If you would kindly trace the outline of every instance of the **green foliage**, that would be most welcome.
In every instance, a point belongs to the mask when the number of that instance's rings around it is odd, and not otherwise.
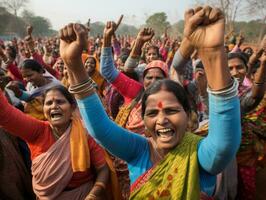
[[[169,27],[170,23],[167,21],[167,17],[166,13],[162,12],[158,12],[160,13],[156,13],[148,17],[148,19],[146,21],[146,26],[150,27],[154,29],[155,33],[157,36],[161,36],[165,31],[166,28]]]
[[[43,17],[39,16],[35,16],[33,12],[27,11],[23,11],[21,17],[16,16],[8,12],[5,8],[1,7],[0,8],[0,34],[5,36],[12,35],[16,35],[20,37],[24,37],[26,33],[26,29],[27,25],[31,25],[34,27],[33,34],[35,36],[48,36],[55,35],[57,32],[51,29],[51,24],[49,20]]]

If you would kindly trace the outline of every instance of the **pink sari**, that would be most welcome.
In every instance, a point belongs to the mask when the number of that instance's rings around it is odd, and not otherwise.
[[[66,190],[67,186],[69,183],[73,175],[73,171],[71,166],[70,145],[70,135],[71,125],[64,134],[51,146],[47,152],[43,153],[35,158],[32,162],[33,187],[36,195],[37,199],[48,200],[56,199],[57,200],[64,200],[68,199],[75,200],[83,200],[88,194],[94,183],[90,182],[86,183],[76,188],[70,190]]]

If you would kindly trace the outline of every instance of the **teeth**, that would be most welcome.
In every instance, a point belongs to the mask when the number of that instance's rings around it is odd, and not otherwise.
[[[168,128],[169,129],[161,129],[156,132],[160,133],[165,133],[171,131],[172,131],[172,130]]]

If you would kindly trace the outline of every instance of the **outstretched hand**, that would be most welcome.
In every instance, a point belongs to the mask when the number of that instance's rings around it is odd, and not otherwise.
[[[120,25],[123,18],[123,15],[121,15],[117,22],[118,23],[116,23],[112,21],[108,21],[106,24],[105,29],[104,27],[104,32],[103,34],[105,38],[110,38],[112,37],[119,26]]]
[[[74,24],[70,23],[59,31],[60,37],[60,54],[64,62],[68,67],[69,70],[74,70],[76,66],[82,64],[81,56],[82,52],[86,47],[87,43],[88,31],[86,27],[80,24]]]
[[[224,33],[225,21],[223,13],[218,9],[207,6],[203,8],[201,7],[200,7],[186,11],[185,16],[185,20],[184,35],[191,43],[195,48],[213,48],[220,47],[224,45]]]

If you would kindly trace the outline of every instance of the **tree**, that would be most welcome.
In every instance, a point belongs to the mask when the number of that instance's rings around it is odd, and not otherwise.
[[[12,13],[16,16],[17,16],[18,11],[26,5],[29,1],[30,0],[1,0],[2,6],[8,9]]]
[[[162,12],[158,12],[160,13],[156,13],[148,17],[148,19],[146,21],[146,26],[150,27],[154,29],[156,35],[159,36],[160,36],[164,33],[166,28],[170,26],[170,23],[167,21],[167,17],[166,13]]]
[[[31,25],[33,26],[34,30],[34,35],[39,36],[43,36],[50,35],[53,31],[51,29],[51,24],[49,20],[43,17],[39,16],[34,16],[36,15],[32,12],[27,10],[24,10],[22,13],[22,18],[26,24]]]
[[[261,40],[263,36],[266,29],[266,1],[264,0],[247,0],[247,6],[248,14],[255,17],[260,20],[262,24],[259,37],[259,41]]]
[[[246,1],[248,0],[205,0],[205,4],[206,3],[212,6],[220,8],[224,13],[225,14],[226,24],[227,31],[234,30],[234,26],[236,19],[239,15],[240,14],[244,14],[244,10],[246,9]],[[266,0],[261,0],[264,1]]]

